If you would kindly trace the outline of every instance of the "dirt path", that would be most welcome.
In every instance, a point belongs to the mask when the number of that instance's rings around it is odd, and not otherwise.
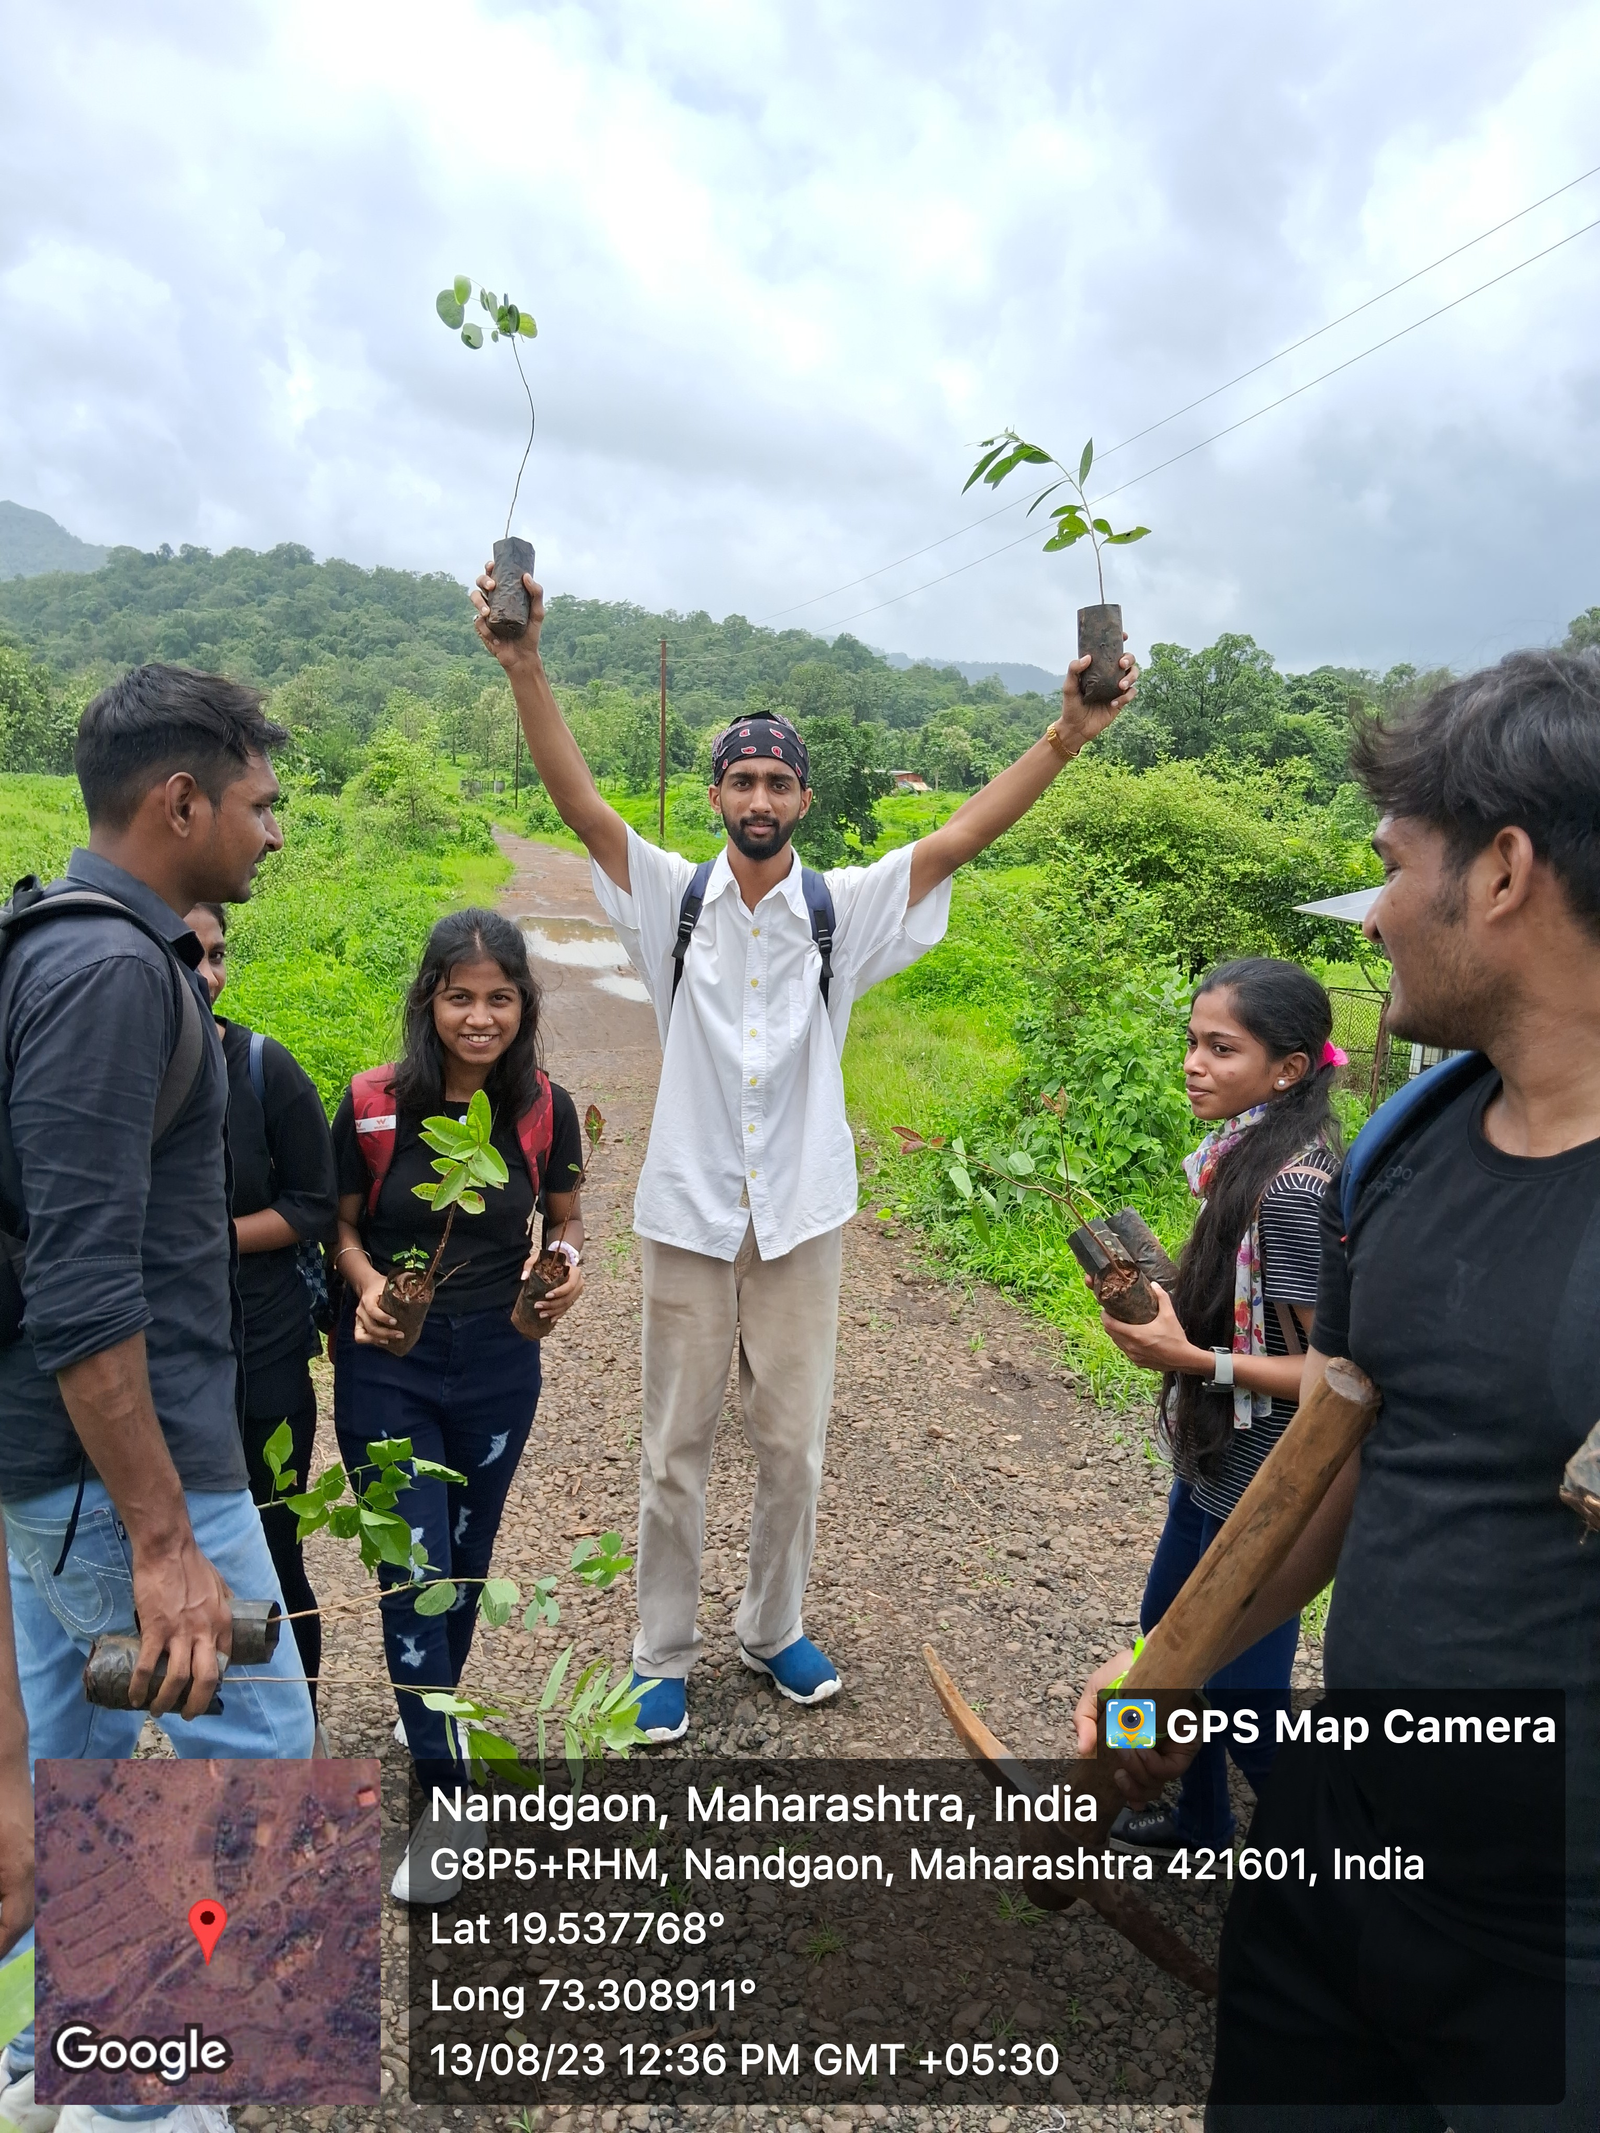
[[[1139,1421],[1103,1415],[1075,1398],[1052,1332],[989,1291],[951,1280],[868,1208],[847,1228],[837,1381],[806,1627],[841,1670],[842,1695],[812,1712],[783,1703],[738,1664],[730,1626],[741,1588],[753,1468],[730,1402],[711,1477],[702,1612],[707,1657],[690,1685],[691,1747],[712,1752],[946,1754],[954,1747],[923,1670],[921,1646],[930,1640],[995,1730],[1021,1753],[1071,1753],[1070,1698],[1094,1664],[1128,1640],[1164,1505],[1167,1471],[1146,1457]],[[503,834],[516,873],[501,908],[538,931],[549,1069],[579,1103],[598,1102],[609,1128],[587,1201],[587,1291],[580,1309],[546,1347],[544,1390],[533,1438],[507,1505],[494,1567],[528,1589],[536,1575],[564,1566],[576,1536],[617,1527],[630,1545],[637,1506],[639,1282],[629,1212],[659,1066],[653,1013],[618,980],[583,859]],[[1209,2057],[1208,2015],[1176,1993],[1081,1908],[1038,1929],[1035,1965],[1065,1964],[1093,2009],[1096,1991],[1147,2010],[1149,2028],[1123,2068],[1128,2105],[1068,2112],[1072,2126],[1197,2127],[1199,2115],[1165,2100],[1198,2093]],[[354,1606],[329,1618],[324,1709],[336,1754],[382,1754],[397,1777],[402,1770],[374,1615],[346,1552],[321,1541],[308,1550],[319,1595]],[[526,1693],[564,1641],[624,1662],[633,1626],[629,1582],[604,1595],[566,1593],[559,1632],[480,1631],[465,1685],[491,1701]],[[386,1903],[386,2062],[395,2077],[385,2111],[332,2113],[338,2132],[464,2117],[510,2128],[511,2112],[449,2113],[404,2105],[405,1937],[399,1907]],[[1045,2123],[1042,2112],[878,2107],[839,2115],[919,2128]],[[597,2121],[601,2133],[682,2120],[640,2105],[619,2113],[532,2113],[532,2125]],[[819,2125],[821,2112],[704,2113],[709,2122]],[[329,2113],[259,2113],[247,2123],[329,2124]],[[386,1873],[403,1839],[394,1819],[385,1846]],[[316,1466],[334,1455],[326,1425]]]

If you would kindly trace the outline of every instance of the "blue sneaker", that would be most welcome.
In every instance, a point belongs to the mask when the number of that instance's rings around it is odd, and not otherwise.
[[[839,1676],[829,1660],[808,1638],[802,1636],[769,1660],[757,1658],[740,1646],[740,1656],[745,1668],[771,1677],[781,1695],[802,1705],[815,1705],[837,1695],[841,1685]]]
[[[682,1738],[687,1731],[686,1682],[681,1678],[663,1678],[655,1680],[640,1701],[635,1721],[651,1743],[666,1743]],[[636,1687],[653,1678],[633,1671],[630,1686]]]

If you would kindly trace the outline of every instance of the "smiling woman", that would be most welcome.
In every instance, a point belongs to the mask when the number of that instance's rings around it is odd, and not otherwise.
[[[425,1692],[454,1690],[465,1666],[505,1499],[529,1434],[541,1387],[539,1334],[527,1339],[513,1320],[541,1207],[547,1246],[570,1262],[566,1280],[537,1300],[535,1322],[546,1333],[580,1296],[582,1139],[573,1102],[537,1065],[540,999],[520,930],[487,909],[451,913],[433,928],[406,1000],[404,1057],[355,1076],[333,1122],[340,1188],[338,1270],[346,1287],[334,1340],[336,1428],[342,1460],[360,1488],[374,1440],[408,1439],[418,1463],[405,1509],[433,1577],[456,1583],[457,1603],[443,1613],[420,1613],[410,1564],[380,1566],[385,1646],[404,1737],[428,1785],[460,1774],[460,1744],[454,1722],[423,1703]],[[452,1892],[407,1851],[392,1887],[399,1900],[445,1900]],[[403,1314],[396,1302],[397,1274],[422,1273],[421,1311]]]

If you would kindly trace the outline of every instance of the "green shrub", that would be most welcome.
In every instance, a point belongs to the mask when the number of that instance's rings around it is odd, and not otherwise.
[[[1254,953],[1294,957],[1314,951],[1338,953],[1348,945],[1348,929],[1299,916],[1295,904],[1369,885],[1381,876],[1377,860],[1304,796],[1304,780],[1294,765],[1222,777],[1194,762],[1165,762],[1139,774],[1115,763],[1087,760],[1061,779],[996,851],[1003,859],[1040,862],[1058,873],[1068,902],[1074,881],[1087,862],[1116,866],[1131,884],[1154,894],[1171,951],[1192,974],[1228,957]]]

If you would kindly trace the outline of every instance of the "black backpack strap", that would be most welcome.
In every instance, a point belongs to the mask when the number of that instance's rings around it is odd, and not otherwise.
[[[178,1035],[157,1093],[152,1124],[152,1147],[159,1143],[184,1108],[198,1080],[204,1061],[208,1017],[186,970],[167,939],[158,930],[116,898],[94,890],[73,888],[52,896],[45,895],[35,875],[19,879],[8,902],[0,910],[0,962],[18,935],[45,920],[69,916],[116,917],[136,928],[163,949],[176,987],[179,1013]]]
[[[152,1148],[158,1145],[186,1105],[198,1079],[203,1064],[207,1017],[190,982],[180,973],[178,977],[180,1012],[179,1034],[158,1090],[152,1124]]]
[[[696,866],[681,902],[677,936],[672,952],[674,966],[671,997],[675,996],[683,975],[684,961],[689,943],[702,909],[705,889],[715,861],[707,861]]]
[[[1347,1238],[1363,1191],[1377,1166],[1467,1085],[1489,1069],[1489,1062],[1481,1053],[1467,1052],[1450,1056],[1408,1081],[1399,1092],[1379,1106],[1351,1143],[1340,1175],[1341,1215]]]
[[[832,972],[832,957],[835,923],[834,906],[825,877],[821,873],[802,867],[802,891],[811,921],[812,936],[819,950],[821,961],[819,990],[825,1007],[828,1003]]]

